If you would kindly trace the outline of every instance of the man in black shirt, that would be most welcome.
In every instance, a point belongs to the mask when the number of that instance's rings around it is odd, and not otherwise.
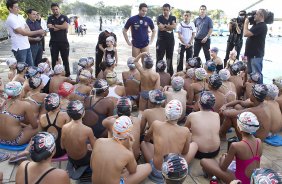
[[[248,72],[249,74],[254,73],[258,73],[261,75],[260,79],[257,83],[262,84],[263,82],[263,78],[262,71],[263,61],[265,46],[265,40],[267,32],[267,26],[265,22],[264,21],[267,16],[267,12],[263,9],[258,9],[254,17],[255,24],[250,28],[252,29],[248,29],[249,23],[249,19],[245,19],[244,28],[244,36],[247,37],[245,51],[245,56],[247,56],[248,62],[247,61]]]
[[[156,46],[156,50],[157,62],[161,60],[163,60],[164,55],[166,54],[167,66],[167,71],[172,77],[173,73],[173,67],[172,63],[174,46],[175,44],[173,31],[176,27],[176,17],[171,15],[170,14],[170,5],[168,4],[164,4],[163,7],[163,14],[161,15],[157,18],[158,30],[158,36]]]
[[[69,58],[69,43],[67,37],[68,22],[68,17],[65,16],[60,13],[60,9],[58,4],[56,3],[51,3],[51,8],[53,15],[49,16],[47,22],[47,27],[49,28],[50,32],[50,40],[49,44],[52,60],[52,64],[53,70],[56,63],[58,60],[59,52],[61,56],[61,57],[63,61],[63,64],[65,68],[67,78],[69,75],[70,77]]]
[[[116,35],[113,33],[112,32],[110,28],[105,28],[105,31],[104,31],[100,33],[98,38],[98,42],[96,46],[96,56],[95,73],[96,78],[101,70],[99,65],[102,61],[104,53],[105,48],[107,47],[106,43],[106,39],[110,36],[113,36],[115,39],[114,47],[116,47],[117,41]]]

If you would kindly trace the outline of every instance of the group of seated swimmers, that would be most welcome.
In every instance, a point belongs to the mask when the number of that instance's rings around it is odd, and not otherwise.
[[[200,58],[193,58],[187,61],[185,71],[179,72],[170,78],[165,71],[165,62],[160,61],[157,66],[160,72],[153,71],[153,58],[146,51],[135,58],[129,58],[127,63],[130,70],[122,72],[122,82],[118,81],[113,60],[106,60],[102,71],[96,80],[92,75],[93,57],[79,60],[80,69],[75,80],[66,77],[63,65],[57,64],[52,71],[48,60],[44,60],[38,67],[28,67],[23,63],[17,63],[9,66],[11,70],[9,76],[10,82],[1,85],[1,97],[5,102],[1,103],[0,122],[0,144],[19,145],[29,143],[25,151],[11,158],[9,162],[16,162],[30,157],[31,162],[21,162],[16,177],[16,183],[69,183],[69,177],[73,179],[79,179],[83,173],[92,170],[92,183],[140,183],[148,177],[156,183],[183,183],[188,173],[188,164],[194,159],[199,159],[204,172],[209,176],[215,176],[226,184],[234,180],[240,180],[243,184],[250,183],[253,170],[260,167],[260,160],[263,150],[261,141],[267,137],[279,132],[282,127],[282,78],[275,79],[272,84],[258,84],[259,75],[255,73],[245,77],[245,64],[239,60],[228,68],[222,69],[217,73],[216,68],[210,61],[202,65]],[[226,133],[232,126],[235,130],[240,142],[233,142],[227,152],[215,160],[220,151],[220,140],[226,139]],[[68,154],[67,174],[64,170],[51,168],[51,158],[57,158]],[[140,108],[138,117],[131,115],[133,106]],[[146,164],[136,164],[142,154]],[[18,71],[13,73],[13,69]],[[143,62],[138,61],[142,58]]]

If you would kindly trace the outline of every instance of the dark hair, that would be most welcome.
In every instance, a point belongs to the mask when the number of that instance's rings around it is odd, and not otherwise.
[[[143,7],[148,8],[148,7],[146,3],[142,3],[139,5],[139,9],[140,11]]]
[[[170,9],[171,8],[170,4],[167,3],[163,5],[163,8],[167,8],[166,7]]]
[[[260,13],[264,18],[264,21],[266,19],[268,14],[266,10],[264,9],[259,9]]]
[[[200,8],[204,8],[207,9],[206,5],[201,5]]]
[[[33,10],[34,11],[35,11],[37,10],[31,8],[26,11],[27,14],[31,14]]]
[[[51,6],[51,8],[56,7],[60,8],[59,7],[59,4],[57,3],[52,3]]]
[[[48,58],[42,58],[40,63],[44,63],[47,62]]]
[[[9,11],[9,8],[13,8],[13,5],[18,3],[18,0],[7,0],[6,2],[6,6]]]
[[[189,11],[185,11],[186,14],[190,14],[191,16],[191,12]]]

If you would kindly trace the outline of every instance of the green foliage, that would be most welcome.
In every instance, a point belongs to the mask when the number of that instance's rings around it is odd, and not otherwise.
[[[6,20],[7,17],[9,13],[8,9],[6,7],[5,0],[1,0],[0,3],[0,19],[2,20]]]

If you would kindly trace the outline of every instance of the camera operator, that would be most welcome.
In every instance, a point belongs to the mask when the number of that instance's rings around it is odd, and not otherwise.
[[[239,14],[238,18],[233,18],[229,23],[229,30],[230,34],[227,41],[226,55],[224,61],[224,66],[226,66],[227,61],[229,58],[230,51],[232,51],[234,47],[237,52],[237,54],[236,58],[239,59],[240,53],[242,47],[243,41],[243,28],[245,16],[241,16],[241,14],[242,10]],[[245,11],[244,13],[246,13]]]
[[[265,40],[267,32],[267,26],[265,22],[265,20],[268,15],[265,9],[259,9],[254,16],[254,20],[255,24],[249,29],[249,20],[247,17],[245,20],[243,32],[244,32],[244,37],[248,37],[246,41],[245,54],[246,55],[248,60],[247,64],[248,70],[248,74],[254,73],[258,73],[261,75],[260,80],[257,82],[262,85],[263,81],[263,77],[262,73],[263,61],[265,46]]]

